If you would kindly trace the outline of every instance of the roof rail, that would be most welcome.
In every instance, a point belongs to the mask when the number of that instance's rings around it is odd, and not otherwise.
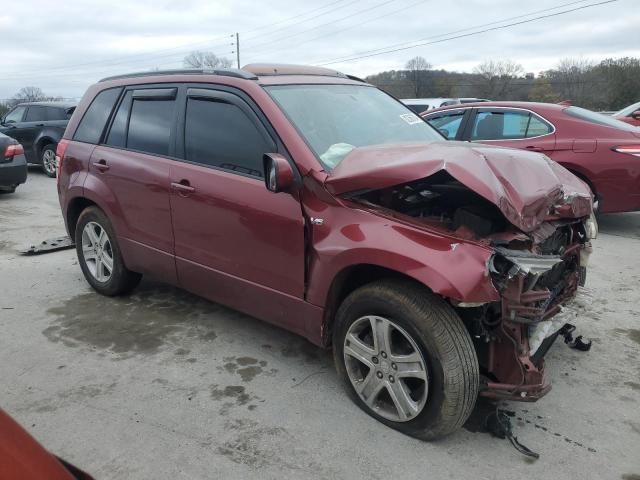
[[[225,68],[215,69],[208,69],[178,69],[137,72],[126,74],[112,76],[103,78],[98,82],[103,82],[112,80],[143,77],[169,75],[218,75],[245,79],[250,80],[256,80],[257,76],[250,72],[240,69]]]
[[[258,63],[254,64],[249,64],[242,67],[242,70],[252,73],[259,76],[297,75],[314,76],[330,76],[335,77],[348,78],[348,76],[341,72],[323,67],[287,64],[277,64]]]

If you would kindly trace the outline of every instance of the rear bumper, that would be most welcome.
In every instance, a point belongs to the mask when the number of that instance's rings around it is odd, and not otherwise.
[[[27,163],[24,155],[15,156],[12,161],[5,163],[0,163],[0,187],[12,187],[26,182],[27,176]]]

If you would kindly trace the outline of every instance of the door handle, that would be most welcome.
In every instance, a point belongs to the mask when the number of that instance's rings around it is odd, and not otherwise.
[[[195,188],[191,186],[189,181],[185,179],[184,179],[179,182],[171,182],[171,187],[179,193],[184,194],[191,193],[195,192]]]
[[[543,148],[536,146],[526,146],[525,148],[530,151],[541,152],[543,151]]]
[[[36,124],[37,127],[42,127],[46,125],[43,124]]]
[[[109,169],[110,168],[107,164],[105,160],[101,160],[97,162],[95,162],[93,163],[94,167],[101,171],[105,171]]]

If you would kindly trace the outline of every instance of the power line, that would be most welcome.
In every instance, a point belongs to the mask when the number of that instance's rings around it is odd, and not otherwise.
[[[310,21],[333,12],[338,10],[343,9],[361,0],[350,0],[347,4],[328,10],[327,11],[311,17],[300,21],[295,24],[297,25]],[[270,31],[267,35],[270,35],[286,29],[291,28],[291,26],[287,26],[281,28]],[[252,40],[256,38],[262,38],[264,35],[256,35],[251,37],[246,40]]]
[[[144,61],[149,61],[158,59],[171,57],[188,53],[191,48],[198,46],[207,46],[209,49],[231,45],[226,43],[222,44],[211,44],[215,41],[233,37],[233,34],[228,34],[205,41],[196,42],[166,49],[155,50],[150,52],[112,58],[104,61],[97,60],[88,62],[59,66],[47,69],[47,76],[52,72],[61,71],[68,71],[68,69],[91,66],[103,67],[109,65],[117,65],[139,60]],[[278,22],[264,25],[260,27],[244,32],[248,33],[271,27],[276,24],[282,24],[336,4],[346,0],[336,0],[323,6],[312,9],[282,20]],[[11,79],[18,80],[30,77],[32,73],[23,71],[15,75],[3,76],[3,79]],[[31,72],[38,74],[42,73],[42,69],[33,69]],[[155,55],[161,53],[172,52],[164,55]],[[351,4],[360,0],[352,0]]]
[[[554,10],[581,3],[584,3],[591,0],[578,0],[539,10],[487,23],[481,24],[466,28],[445,33],[422,38],[408,42],[404,42],[395,44],[380,48],[358,52],[356,55],[366,54],[381,51],[390,48],[413,44],[419,41],[434,39],[455,34],[502,23],[508,21],[531,16],[536,14]],[[334,58],[326,61],[331,61],[350,57],[353,55],[348,55],[346,56]]]
[[[351,26],[348,26],[344,28],[332,31],[326,34],[324,34],[305,40],[297,42],[293,45],[275,50],[278,51],[287,50],[292,48],[296,48],[300,45],[303,44],[337,34],[354,28],[359,27],[365,24],[379,19],[388,17],[407,9],[426,2],[428,0],[419,0],[419,1],[405,6],[400,8],[369,19],[363,21]],[[587,0],[580,0],[585,1]]]
[[[323,66],[337,63],[348,62],[361,59],[410,49],[423,46],[440,43],[461,38],[472,36],[492,31],[503,29],[514,26],[529,23],[538,20],[557,16],[584,9],[610,3],[616,2],[619,0],[607,0],[601,2],[582,6],[550,14],[539,16],[529,19],[489,28],[464,34],[448,37],[443,39],[420,43],[400,48],[392,48],[393,45],[374,50],[375,53],[351,57],[343,57],[331,60],[321,63],[316,63],[317,66]],[[450,32],[446,34],[437,35],[439,37],[452,34],[456,32]],[[405,44],[418,42],[421,40],[417,40],[413,42],[405,42]],[[546,9],[548,11],[558,8],[557,7]],[[492,22],[493,23],[502,23],[502,21]],[[571,2],[574,4],[582,2]]]
[[[291,38],[323,27],[337,23],[369,11],[376,9],[393,2],[398,0],[386,0],[376,5],[360,10],[341,18],[332,20],[332,21],[317,25],[308,29],[299,32],[284,36],[265,42],[261,42],[258,47],[259,49],[267,45],[279,42],[279,41]]]

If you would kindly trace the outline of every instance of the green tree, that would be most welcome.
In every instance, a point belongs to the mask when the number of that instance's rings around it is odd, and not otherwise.
[[[559,101],[559,97],[554,91],[550,82],[548,78],[544,77],[540,77],[536,79],[529,93],[528,97],[529,101],[549,103],[556,103]]]

